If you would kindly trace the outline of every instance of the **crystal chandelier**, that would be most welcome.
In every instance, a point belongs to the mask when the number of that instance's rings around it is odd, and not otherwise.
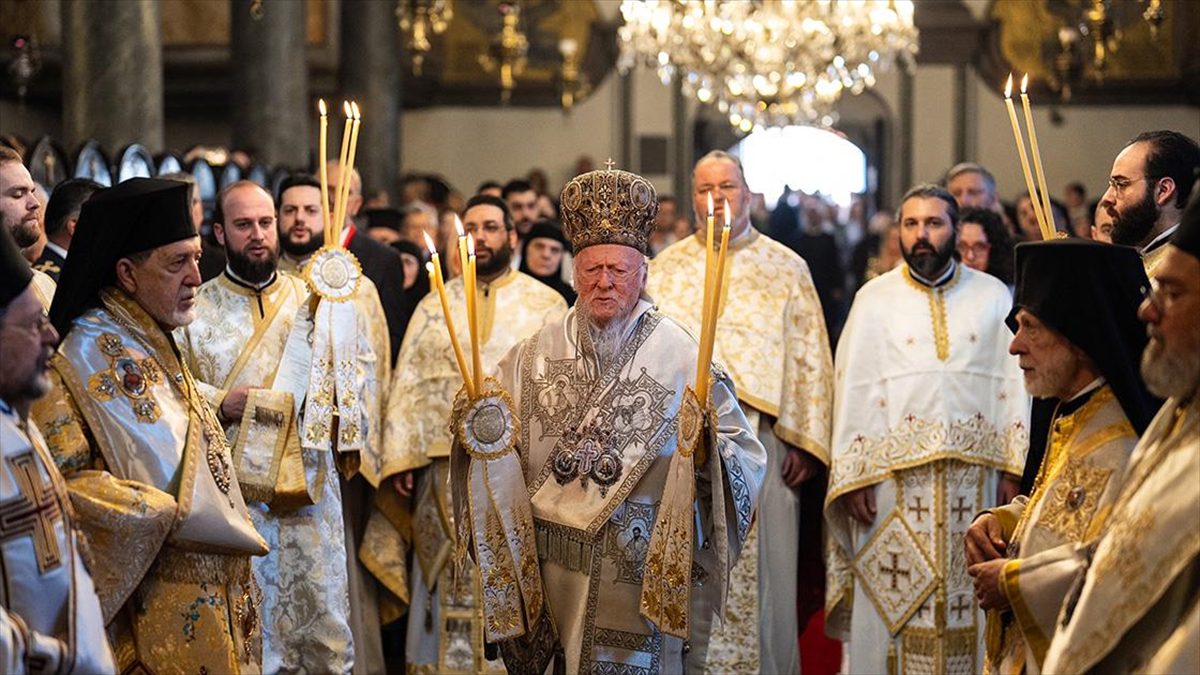
[[[664,84],[679,76],[684,90],[704,104],[715,104],[734,126],[745,132],[764,127],[816,123],[828,126],[834,124],[833,106],[845,91],[858,94],[875,84],[876,74],[899,60],[910,63],[918,48],[911,0],[622,0],[621,11],[626,23],[620,28],[621,56],[619,64],[624,72],[640,61],[655,67]]]

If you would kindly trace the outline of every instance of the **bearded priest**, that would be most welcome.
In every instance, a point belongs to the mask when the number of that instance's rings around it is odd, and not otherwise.
[[[136,177],[95,194],[82,208],[73,245],[86,254],[68,257],[49,317],[64,339],[52,361],[52,391],[34,405],[33,416],[44,433],[52,456],[67,480],[78,521],[89,540],[93,574],[120,672],[259,672],[262,663],[257,611],[260,600],[251,579],[250,557],[267,554],[268,546],[250,521],[224,433],[177,350],[171,331],[193,321],[201,244],[191,218],[189,186],[178,181]]]
[[[219,193],[213,231],[227,254],[224,273],[200,286],[196,295],[196,320],[176,332],[181,351],[199,382],[200,389],[221,420],[232,447],[239,482],[250,506],[250,516],[271,547],[269,555],[252,560],[255,581],[263,593],[263,672],[348,672],[355,659],[350,627],[346,552],[339,489],[332,452],[301,446],[297,410],[308,394],[310,310],[308,288],[301,278],[275,269],[279,250],[274,202],[268,192],[252,181],[238,181]]]
[[[911,672],[976,673],[982,670],[983,620],[965,564],[962,537],[976,513],[1015,497],[1028,443],[1028,400],[1016,358],[1008,354],[1004,323],[1012,304],[1003,282],[955,262],[958,208],[951,194],[938,186],[918,185],[902,198],[898,216],[904,265],[871,281],[858,292],[837,348],[831,472],[825,512],[828,531],[826,609],[828,634],[848,641],[849,673]]]
[[[703,647],[709,636],[703,631],[688,632],[693,612],[722,607],[730,572],[748,533],[765,467],[765,451],[738,403],[731,381],[720,368],[703,364],[712,374],[711,399],[699,402],[693,388],[699,350],[696,340],[679,324],[659,313],[646,295],[648,239],[657,207],[654,189],[645,178],[609,168],[582,174],[569,181],[561,195],[563,227],[573,246],[578,299],[574,308],[510,350],[499,364],[498,378],[484,383],[475,397],[460,395],[451,418],[457,442],[450,459],[456,528],[479,564],[486,641],[498,644],[506,667],[513,672],[626,670],[681,673],[688,650]]]

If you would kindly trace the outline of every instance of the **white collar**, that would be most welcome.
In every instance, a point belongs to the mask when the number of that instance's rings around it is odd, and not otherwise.
[[[51,241],[47,240],[45,246],[65,260],[68,254],[68,250],[63,248]]]
[[[1145,255],[1164,243],[1166,239],[1173,235],[1179,226],[1179,222],[1169,227],[1152,240],[1144,247],[1140,251],[1142,255]]]

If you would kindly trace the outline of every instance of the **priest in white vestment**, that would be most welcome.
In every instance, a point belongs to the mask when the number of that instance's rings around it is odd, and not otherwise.
[[[1200,332],[1200,193],[1194,193],[1179,226],[1151,278],[1151,287],[1138,315],[1148,326],[1150,340],[1142,359],[1141,372],[1151,393],[1168,398],[1133,452],[1122,491],[1113,509],[1109,526],[1100,541],[1076,551],[1087,570],[1080,589],[1068,599],[1047,653],[1044,671],[1056,673],[1200,672],[1200,531],[1196,520],[1200,504]]]
[[[765,464],[764,450],[739,406],[730,380],[714,366],[711,399],[702,406],[691,389],[697,368],[697,343],[681,325],[657,312],[644,294],[648,238],[657,206],[653,187],[639,176],[610,169],[581,174],[567,184],[561,198],[564,229],[573,245],[578,301],[571,311],[513,348],[500,363],[498,377],[486,383],[480,395],[457,401],[452,420],[458,442],[452,451],[451,472],[459,541],[471,548],[482,578],[485,639],[498,645],[509,672],[682,672],[688,650],[705,648],[706,632],[688,630],[696,611],[721,610],[731,569],[747,537]]]
[[[965,562],[962,537],[976,513],[1015,497],[1026,451],[1029,402],[1015,357],[1009,356],[1004,322],[1012,303],[1007,289],[999,280],[954,262],[958,210],[954,198],[941,188],[924,184],[907,192],[898,213],[905,265],[870,281],[857,294],[837,349],[832,452],[826,515],[828,528],[826,620],[829,635],[847,641],[850,673],[976,673],[982,669],[983,620]]]
[[[1096,538],[1108,521],[1139,433],[1144,431],[1161,402],[1148,394],[1137,369],[1148,337],[1136,314],[1147,282],[1140,257],[1134,248],[1076,239],[1021,243],[1016,249],[1016,293],[1008,324],[1015,332],[1009,351],[1018,356],[1028,392],[1048,404],[1035,409],[1033,427],[1045,427],[1047,446],[1031,493],[980,515],[972,524],[965,539],[967,562],[981,606],[988,611],[988,670],[1001,673],[1039,673],[1063,603],[1078,574],[1075,547]]]
[[[66,485],[36,425],[27,418],[30,402],[51,390],[46,372],[59,336],[47,320],[33,284],[33,273],[6,228],[0,228],[0,359],[0,672],[15,675],[46,672],[112,673],[116,669],[105,631],[99,600],[83,556],[84,541],[76,525]]]
[[[376,498],[393,494],[391,490],[376,491],[382,483],[389,483],[397,472],[391,448],[382,442],[382,418],[391,371],[388,325],[378,288],[363,271],[366,261],[357,258],[358,278],[351,300],[360,327],[357,334],[356,377],[360,378],[363,425],[362,449],[355,453],[337,452],[350,598],[350,624],[355,646],[354,675],[373,675],[384,670],[381,624],[397,619],[407,607],[408,589],[401,533],[408,528],[400,517],[375,518],[377,508],[387,505]],[[354,243],[370,239],[355,231],[351,211],[347,212],[342,235],[335,241],[324,241],[320,184],[311,174],[293,173],[280,184],[278,198],[281,255],[277,269],[310,278],[312,260],[320,250],[335,247],[353,254]],[[353,168],[348,209],[361,199],[361,181]],[[361,549],[369,528],[378,530],[372,537],[377,549],[367,554]],[[340,173],[335,162],[328,166],[330,200],[337,191],[332,179]],[[368,554],[380,563],[369,570],[363,560]]]
[[[406,648],[407,667],[417,672],[479,672],[504,668],[498,659],[485,658],[481,605],[475,601],[480,591],[473,564],[466,564],[459,572],[456,584],[452,553],[454,539],[449,482],[449,458],[452,439],[447,424],[456,395],[462,384],[437,293],[430,293],[420,301],[409,324],[394,373],[385,420],[384,440],[403,458],[403,492],[417,497],[413,507],[413,563],[410,574],[412,589]],[[482,367],[491,371],[510,348],[564,314],[567,306],[556,289],[509,267],[518,240],[507,203],[495,196],[477,195],[468,200],[463,215],[464,229],[475,238],[478,280],[476,295]],[[458,276],[445,284],[454,327],[461,345],[469,345],[463,277]]]
[[[308,287],[302,279],[276,269],[278,242],[274,202],[268,192],[253,182],[241,181],[221,190],[214,232],[226,252],[226,271],[197,289],[196,320],[177,333],[181,351],[222,423],[233,450],[239,480],[250,507],[250,516],[272,550],[252,563],[255,580],[262,592],[263,666],[264,673],[295,672],[347,673],[354,662],[340,493],[332,453],[301,446],[297,413],[307,393],[310,352],[304,347],[311,324]],[[295,329],[305,334],[292,338]]]
[[[714,358],[726,368],[735,384],[741,405],[767,451],[768,465],[759,499],[759,517],[751,528],[750,542],[733,573],[727,620],[716,627],[706,656],[694,649],[688,661],[716,673],[741,672],[799,673],[800,661],[797,637],[801,631],[797,605],[800,550],[801,490],[820,490],[820,486],[806,481],[819,477],[828,461],[833,389],[832,356],[821,306],[806,262],[785,246],[756,231],[750,224],[750,194],[738,159],[719,150],[702,157],[693,170],[693,201],[697,217],[704,217],[710,192],[714,200],[716,224],[724,223],[726,204],[732,225],[724,286],[726,299],[718,324]],[[701,322],[703,295],[705,228],[701,226],[695,234],[663,250],[651,261],[648,291],[664,314],[678,320],[698,335]],[[803,551],[803,555],[820,558],[819,538],[814,549]],[[707,626],[712,617],[693,617]],[[820,520],[819,507],[811,515]]]

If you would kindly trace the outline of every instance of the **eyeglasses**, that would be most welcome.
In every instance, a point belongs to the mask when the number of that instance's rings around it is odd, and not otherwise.
[[[972,258],[981,257],[988,254],[990,250],[990,244],[986,242],[977,242],[972,244],[962,243],[958,244],[957,249],[960,255],[965,258],[969,257]]]
[[[1157,178],[1149,176],[1145,176],[1135,179],[1129,179],[1122,177],[1110,177],[1107,182],[1109,187],[1118,194],[1122,193],[1134,183],[1144,180],[1148,181],[1157,180]]]
[[[1184,294],[1177,290],[1170,288],[1164,289],[1160,283],[1155,279],[1151,279],[1149,285],[1141,288],[1143,299],[1151,303],[1154,307],[1160,311],[1165,311],[1179,299]]]
[[[577,275],[589,281],[593,280],[598,281],[603,273],[607,272],[614,283],[622,283],[630,279],[632,276],[641,271],[641,265],[632,269],[628,269],[617,267],[609,267],[597,266],[599,267],[581,269],[577,271]]]

